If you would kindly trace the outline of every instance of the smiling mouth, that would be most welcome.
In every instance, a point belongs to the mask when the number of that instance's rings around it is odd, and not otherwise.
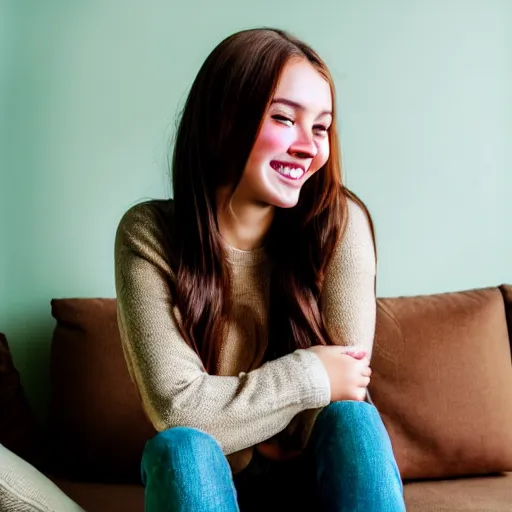
[[[270,166],[277,172],[284,177],[293,180],[300,180],[306,173],[304,168],[295,164],[287,163],[288,162],[271,161]]]

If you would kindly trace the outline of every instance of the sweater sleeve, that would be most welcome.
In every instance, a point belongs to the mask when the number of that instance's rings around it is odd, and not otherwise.
[[[337,247],[327,271],[321,298],[321,309],[327,331],[336,343],[351,346],[356,345],[365,347],[370,357],[372,352],[375,332],[376,312],[375,280],[376,274],[376,260],[374,244],[369,221],[363,209],[350,198],[348,204],[348,219],[345,233]]]
[[[133,207],[123,217],[116,232],[115,251],[115,272],[118,309],[118,321],[124,353],[131,376],[140,394],[145,412],[158,432],[176,426],[195,427],[213,436],[220,444],[226,455],[254,445],[269,438],[284,428],[294,416],[303,410],[328,405],[330,398],[330,385],[325,369],[317,356],[306,350],[299,350],[266,364],[255,370],[235,376],[216,376],[207,374],[200,359],[180,335],[177,325],[178,312],[174,305],[168,283],[172,276],[151,203]]]
[[[352,200],[349,200],[347,226],[344,234],[337,246],[327,270],[320,300],[320,308],[326,329],[335,343],[348,346],[363,345],[371,357],[375,332],[376,312],[375,282],[376,270],[375,250],[370,225],[365,213],[359,205]],[[315,410],[306,410],[298,414],[279,437],[280,443],[284,450],[301,451],[306,447],[320,409]],[[368,392],[367,400],[372,403]]]

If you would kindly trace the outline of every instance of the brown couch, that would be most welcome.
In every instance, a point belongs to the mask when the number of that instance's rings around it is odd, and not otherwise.
[[[512,372],[510,342],[512,331],[512,287],[504,285],[480,290],[415,297],[379,298],[376,339],[372,361],[373,375],[370,391],[388,429],[403,479],[407,510],[412,512],[477,511],[512,511]],[[155,433],[144,415],[135,389],[129,378],[124,361],[117,328],[115,299],[60,299],[52,301],[52,314],[56,320],[51,356],[51,379],[52,397],[43,455],[32,446],[23,451],[24,457],[34,461],[60,488],[89,512],[143,512],[143,489],[139,481],[139,463],[144,442]]]

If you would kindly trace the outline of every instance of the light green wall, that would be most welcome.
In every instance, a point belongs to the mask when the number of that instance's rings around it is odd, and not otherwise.
[[[376,222],[379,253],[379,295],[413,294],[455,290],[512,282],[512,34],[512,3],[508,0],[455,1],[391,0],[278,0],[191,0],[184,2],[165,0],[40,1],[6,0],[1,4],[3,60],[0,105],[8,129],[3,133],[1,181],[1,255],[5,276],[0,286],[0,330],[6,331],[31,399],[42,409],[48,389],[39,382],[47,376],[48,349],[53,325],[49,302],[52,297],[114,296],[112,243],[116,224],[124,211],[139,200],[167,195],[166,152],[178,109],[202,61],[217,42],[237,29],[265,25],[287,28],[313,45],[330,65],[338,86],[345,173],[348,185],[368,204]]]

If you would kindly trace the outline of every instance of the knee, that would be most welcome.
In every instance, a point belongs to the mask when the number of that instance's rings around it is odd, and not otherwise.
[[[339,401],[332,403],[323,409],[319,416],[319,420],[327,423],[344,425],[362,422],[367,422],[369,418],[373,419],[379,416],[377,409],[372,405],[366,402],[352,401]]]
[[[317,419],[315,427],[327,435],[331,434],[344,437],[362,435],[368,433],[368,429],[379,430],[383,427],[381,419],[376,407],[366,402],[350,401],[333,402],[322,410]]]
[[[160,463],[170,460],[179,460],[182,454],[188,459],[198,459],[206,455],[218,452],[222,456],[222,450],[219,444],[213,437],[202,431],[194,428],[186,427],[175,427],[170,429],[160,432],[147,442],[144,449],[143,457],[143,461],[159,462]]]

